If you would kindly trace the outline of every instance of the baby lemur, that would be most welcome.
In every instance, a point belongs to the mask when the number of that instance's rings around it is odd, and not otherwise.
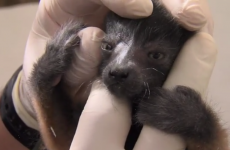
[[[186,41],[194,35],[194,32],[187,31],[176,21],[163,5],[156,0],[152,0],[155,7],[151,16],[143,19],[128,19],[120,17],[113,13],[108,14],[106,21],[105,28],[106,36],[103,41],[101,47],[103,58],[99,70],[98,78],[104,83],[110,92],[117,97],[124,97],[132,103],[133,107],[133,124],[126,142],[125,149],[131,150],[135,143],[141,130],[142,125],[148,125],[158,129],[167,133],[177,134],[184,138],[186,142],[188,150],[228,150],[228,145],[226,133],[222,127],[217,116],[214,112],[202,99],[199,93],[187,87],[182,86],[178,86],[171,90],[161,88],[180,50]],[[71,22],[62,28],[62,30],[47,44],[45,53],[34,66],[30,81],[33,89],[37,94],[36,106],[37,115],[41,130],[41,135],[47,149],[52,150],[68,150],[74,135],[77,125],[79,117],[83,108],[78,108],[73,105],[73,101],[62,89],[63,81],[54,87],[53,84],[57,77],[64,74],[69,69],[74,58],[74,51],[78,50],[81,40],[76,34],[81,30],[87,26],[78,22]],[[55,130],[55,135],[51,132]]]

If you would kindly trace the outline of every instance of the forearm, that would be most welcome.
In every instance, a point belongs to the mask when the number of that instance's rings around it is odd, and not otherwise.
[[[0,139],[1,143],[0,145],[0,149],[5,150],[29,150],[25,147],[12,136],[5,126],[2,121],[2,118],[0,118]],[[1,98],[0,100],[1,102]]]

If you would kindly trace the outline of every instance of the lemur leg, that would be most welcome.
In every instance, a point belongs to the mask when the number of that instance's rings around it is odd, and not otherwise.
[[[79,23],[70,22],[59,31],[56,36],[47,43],[46,50],[44,54],[38,61],[34,66],[34,69],[31,76],[30,81],[32,87],[36,98],[33,102],[37,116],[38,121],[40,126],[40,132],[46,147],[51,150],[68,150],[75,132],[76,127],[78,119],[73,117],[77,115],[72,112],[71,99],[65,94],[61,88],[61,84],[53,85],[70,67],[74,56],[74,51],[78,50],[80,43],[80,39],[76,34],[85,27]],[[80,117],[80,110],[78,115]]]
[[[183,86],[179,86],[171,91],[164,89],[160,88],[156,88],[151,90],[150,98],[143,99],[140,103],[137,115],[137,120],[143,124],[151,126],[160,130],[168,133],[177,134],[183,137],[187,141],[187,150],[228,150],[227,134],[221,125],[217,116],[211,108],[204,102],[199,94],[193,90],[189,88]]]

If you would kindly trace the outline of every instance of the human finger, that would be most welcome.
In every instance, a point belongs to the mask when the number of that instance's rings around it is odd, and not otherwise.
[[[141,149],[148,150],[156,149],[161,150],[182,150],[186,149],[186,145],[184,139],[177,135],[173,134],[168,134],[159,130],[145,125],[142,129],[141,133],[135,145],[134,150],[143,150]]]
[[[82,84],[78,81],[84,82],[90,79],[97,74],[99,63],[100,65],[101,59],[101,41],[102,41],[104,37],[104,33],[101,29],[94,27],[87,27],[79,32],[78,35],[79,36],[81,40],[80,44],[80,48],[75,51],[75,57],[74,61],[71,65],[71,68],[66,72],[65,77],[66,82],[71,85]]]
[[[211,13],[208,5],[207,0],[181,0],[183,1],[177,0],[162,0],[163,3],[166,7],[172,14],[183,26],[189,30],[194,31],[201,31],[209,33],[211,36],[213,33],[213,28],[214,25]]]
[[[129,104],[126,99],[119,99],[110,94],[104,85],[100,84],[100,82],[96,81],[94,83],[88,100],[80,118],[77,130],[74,137],[70,150],[87,150],[91,149],[98,150],[124,150],[124,146],[131,124],[131,109]]]
[[[101,0],[102,3],[111,10],[119,15],[123,17],[130,18],[141,18],[146,17],[151,15],[154,7],[152,1],[150,0],[131,0],[133,1],[127,0],[118,0],[114,1],[112,0]]]

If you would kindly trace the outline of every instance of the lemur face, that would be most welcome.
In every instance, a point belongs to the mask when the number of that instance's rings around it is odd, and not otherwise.
[[[166,78],[172,65],[182,46],[191,35],[191,33],[184,29],[169,15],[158,15],[162,13],[166,13],[164,9],[156,7],[152,15],[146,19],[140,20],[132,20],[121,18],[115,15],[109,15],[106,27],[106,32],[107,34],[101,46],[103,59],[101,70],[102,79],[108,88],[114,95],[124,97],[133,97],[139,95],[147,95],[149,87],[161,87]]]

